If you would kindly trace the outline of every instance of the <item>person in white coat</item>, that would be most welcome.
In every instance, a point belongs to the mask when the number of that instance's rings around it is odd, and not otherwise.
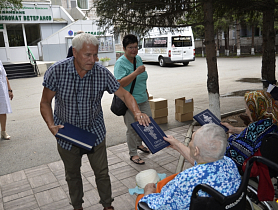
[[[9,140],[10,138],[11,137],[7,134],[6,129],[7,114],[12,112],[10,102],[11,101],[8,101],[13,99],[13,93],[9,82],[7,76],[6,72],[2,63],[0,59],[0,115],[1,133],[1,139]]]

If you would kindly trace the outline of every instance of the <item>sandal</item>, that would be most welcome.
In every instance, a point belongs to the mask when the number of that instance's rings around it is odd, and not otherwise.
[[[150,150],[149,152],[148,148],[145,147],[141,148],[138,146],[137,145],[137,149],[143,151],[145,153],[150,153]]]
[[[133,155],[132,157],[131,155],[130,160],[136,164],[142,165],[146,163],[144,162],[140,162],[142,159],[140,157],[136,159],[132,159]]]

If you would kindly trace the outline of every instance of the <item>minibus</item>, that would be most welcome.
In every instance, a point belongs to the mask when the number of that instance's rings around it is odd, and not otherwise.
[[[140,39],[139,46],[138,54],[142,59],[143,61],[150,62],[158,62],[161,67],[165,66],[168,63],[183,63],[186,67],[190,62],[195,60],[195,48],[194,39],[192,31],[191,26],[182,28],[169,30],[159,30],[158,28],[154,28],[148,35]]]

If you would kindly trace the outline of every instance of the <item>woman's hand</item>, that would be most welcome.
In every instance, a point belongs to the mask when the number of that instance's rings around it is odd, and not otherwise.
[[[145,186],[144,191],[144,195],[146,195],[151,194],[156,192],[156,185],[153,183],[149,183]]]
[[[228,132],[229,133],[235,133],[235,127],[231,125],[230,124],[225,122],[221,122],[221,124],[229,129]]]
[[[9,97],[11,101],[13,98],[13,93],[9,91],[8,94],[9,92]]]
[[[177,146],[181,143],[179,141],[172,136],[168,135],[170,136],[164,137],[163,138],[164,140],[170,143],[169,147],[174,149],[177,150],[178,150],[179,146]]]
[[[140,123],[138,124],[145,126],[149,126],[150,121],[151,123],[149,116],[143,113],[139,112],[137,112],[134,117],[136,118],[134,119]]]
[[[141,73],[145,72],[145,66],[143,65],[141,66],[139,66],[135,71],[137,75],[141,74]]]

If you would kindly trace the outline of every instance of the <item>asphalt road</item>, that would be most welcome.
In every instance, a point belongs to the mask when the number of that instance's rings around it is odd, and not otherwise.
[[[6,174],[24,169],[59,160],[60,158],[57,152],[55,139],[47,128],[40,114],[39,107],[40,97],[41,99],[43,75],[39,77],[23,79],[9,80],[14,93],[14,98],[12,102],[11,101],[13,113],[8,115],[7,126],[7,131],[12,137],[10,141],[4,140],[0,140],[0,175]],[[165,130],[191,123],[191,121],[182,123],[178,122],[174,118],[175,111],[174,106],[174,99],[181,97],[194,98],[194,114],[208,108],[208,100],[206,80],[207,80],[207,67],[205,58],[196,58],[196,61],[192,62],[186,67],[179,64],[159,68],[158,64],[146,63],[145,65],[149,76],[148,83],[148,91],[156,98],[160,97],[168,100],[168,123],[160,126]],[[225,95],[234,91],[245,90],[262,89],[262,83],[256,83],[239,82],[235,80],[243,78],[261,78],[261,57],[248,57],[246,58],[218,58],[218,65],[220,89],[220,95]],[[112,96],[105,92],[102,103],[107,133],[107,146],[115,145],[125,142],[125,127],[122,117],[115,116],[110,110]],[[244,108],[243,97],[221,97],[221,113],[225,113]],[[113,72],[113,65],[107,68]]]

